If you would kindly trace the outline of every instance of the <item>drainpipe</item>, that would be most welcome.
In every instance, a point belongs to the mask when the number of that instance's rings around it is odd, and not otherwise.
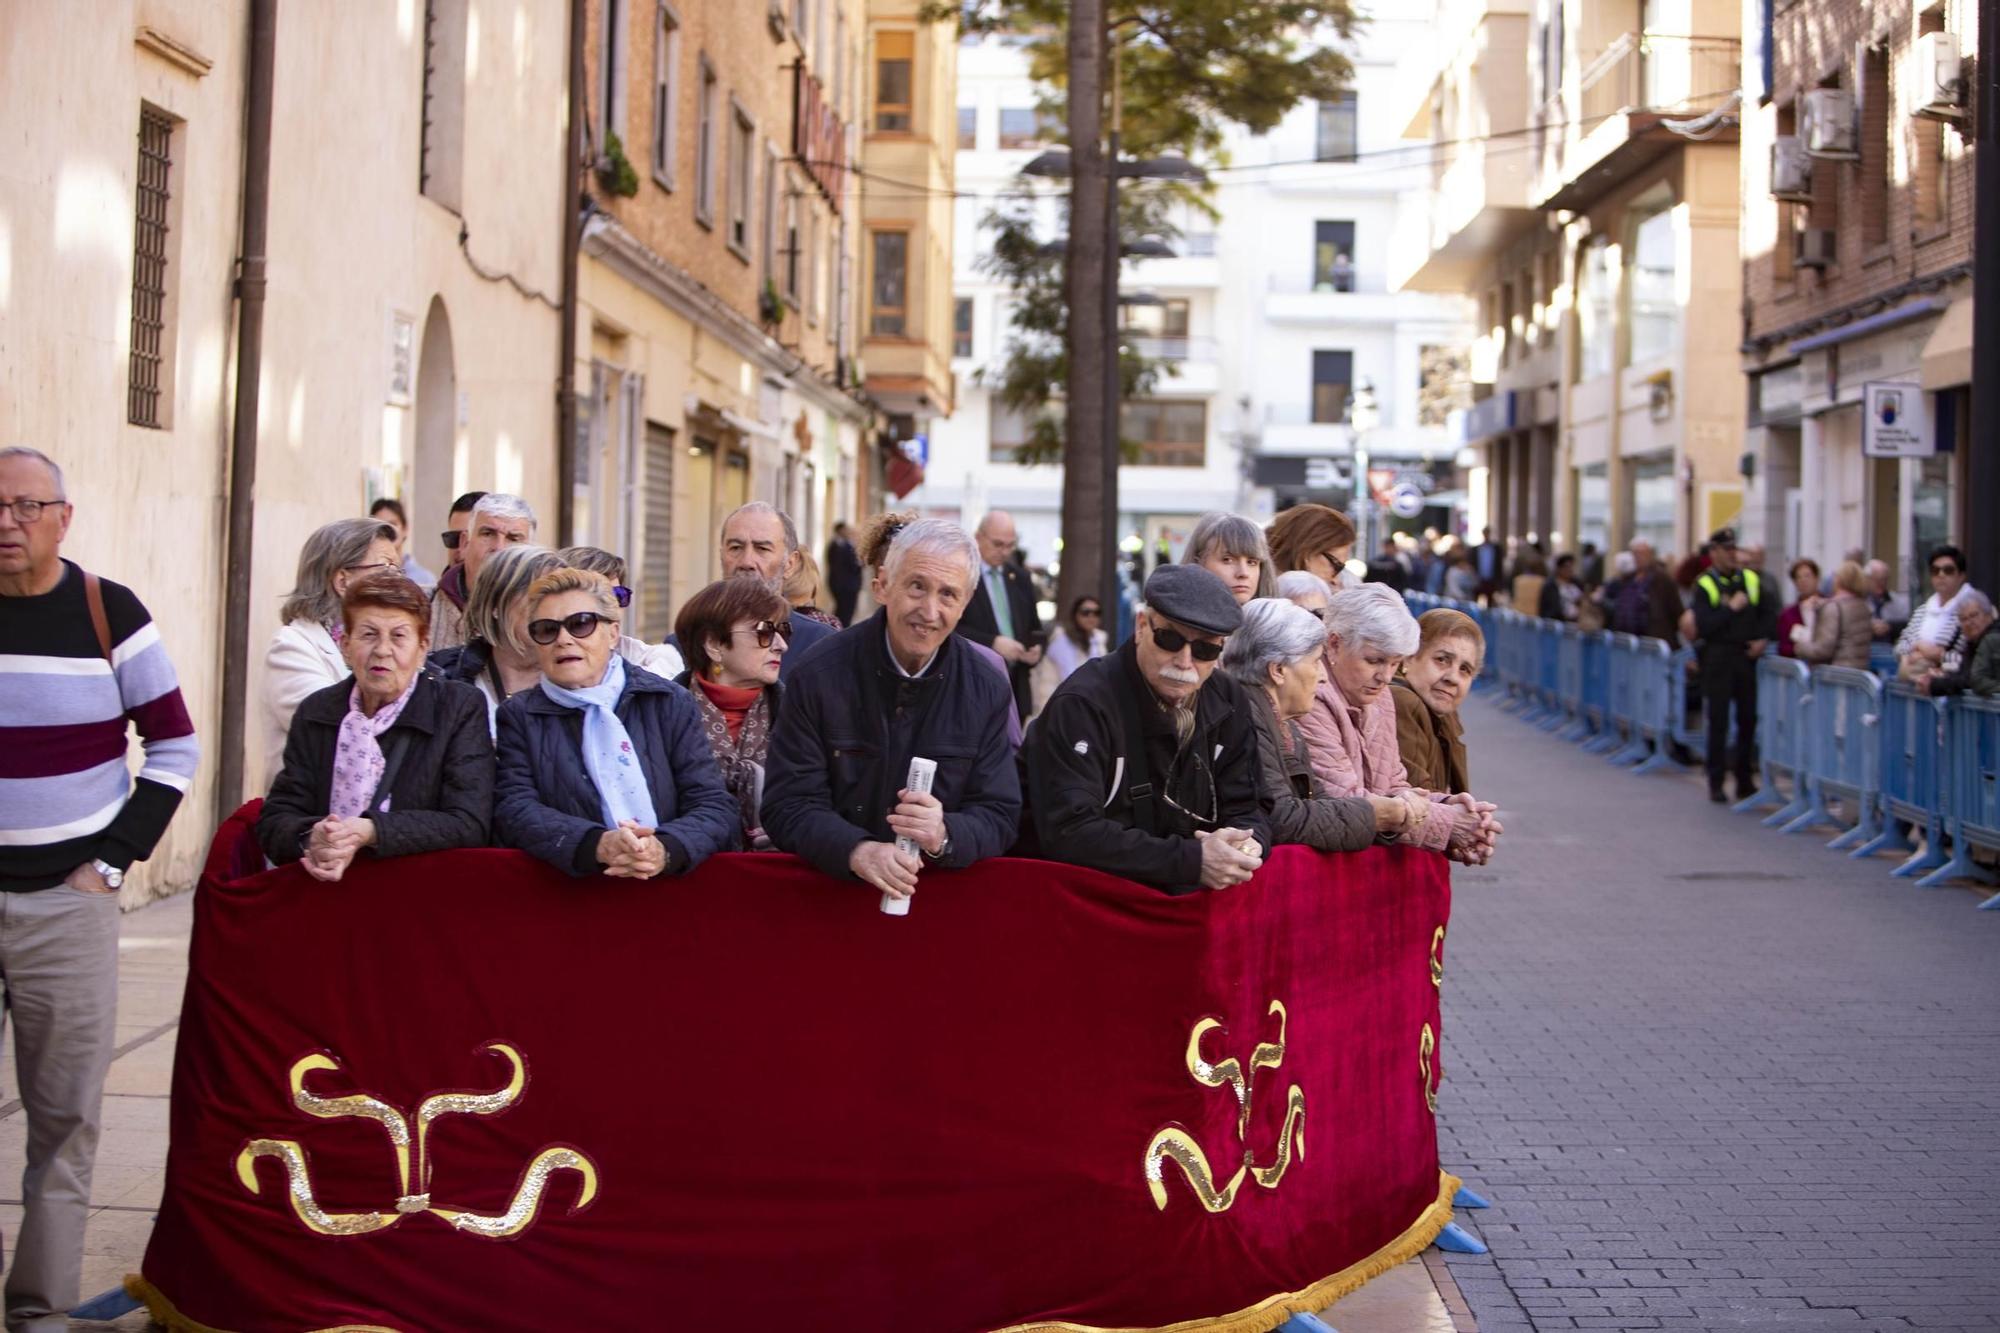
[[[579,171],[584,141],[584,113],[586,0],[570,0],[567,134],[564,140],[561,193],[562,276],[558,373],[556,382],[557,528],[561,545],[572,543],[574,530],[575,379],[574,358],[578,312],[578,262],[581,222]]]
[[[240,257],[236,288],[238,307],[236,374],[230,459],[222,652],[222,689],[216,805],[217,823],[233,812],[243,799],[251,588],[254,490],[256,473],[263,323],[265,300],[277,0],[251,0]]]

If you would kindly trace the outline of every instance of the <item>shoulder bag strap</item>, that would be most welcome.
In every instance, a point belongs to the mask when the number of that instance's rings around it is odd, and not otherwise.
[[[1154,794],[1147,751],[1146,735],[1136,690],[1129,688],[1118,689],[1128,753],[1125,757],[1123,772],[1126,798],[1131,805],[1134,825],[1149,833],[1155,830],[1153,810]],[[1123,686],[1129,683],[1121,679],[1118,684]]]
[[[377,786],[366,814],[371,818],[381,813],[383,803],[389,799],[410,745],[410,732],[392,727],[388,734],[388,743],[385,749],[385,763],[383,775]]]
[[[100,580],[94,573],[83,572],[84,588],[90,617],[102,657],[110,664],[113,660],[113,645]]]

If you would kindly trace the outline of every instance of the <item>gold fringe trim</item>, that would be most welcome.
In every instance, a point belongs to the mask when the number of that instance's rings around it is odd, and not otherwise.
[[[176,1333],[228,1333],[183,1315],[143,1274],[126,1274],[123,1285],[126,1292],[146,1306],[153,1321]],[[355,1325],[349,1324],[316,1331],[314,1333],[399,1333],[401,1331],[378,1325]]]
[[[995,1333],[1269,1333],[1299,1313],[1316,1313],[1366,1284],[1371,1279],[1421,1254],[1452,1219],[1452,1200],[1462,1181],[1441,1170],[1438,1196],[1403,1233],[1376,1252],[1299,1292],[1279,1294],[1232,1314],[1181,1321],[1165,1326],[1112,1328],[1059,1321],[1045,1321],[1009,1326]]]
[[[1049,1320],[1009,1326],[995,1333],[1270,1333],[1298,1313],[1317,1313],[1383,1273],[1421,1254],[1452,1219],[1452,1200],[1461,1183],[1458,1178],[1440,1170],[1438,1196],[1403,1233],[1376,1252],[1299,1292],[1278,1294],[1245,1309],[1226,1315],[1194,1319],[1150,1328],[1112,1328]],[[147,1306],[153,1320],[176,1333],[228,1333],[182,1315],[167,1298],[141,1274],[127,1274],[124,1289]],[[315,1333],[400,1333],[378,1325],[342,1325]]]

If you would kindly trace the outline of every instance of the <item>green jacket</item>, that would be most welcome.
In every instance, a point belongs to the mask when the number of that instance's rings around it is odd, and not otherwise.
[[[1968,692],[1984,697],[2000,697],[2000,633],[1990,630],[1977,641],[1977,646],[1966,667],[1955,675],[1934,677],[1929,690],[1934,698]]]

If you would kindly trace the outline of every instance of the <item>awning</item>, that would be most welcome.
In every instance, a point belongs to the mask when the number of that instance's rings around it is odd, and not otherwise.
[[[1797,355],[1842,343],[1934,314],[1944,309],[1947,303],[1940,297],[1919,297],[1892,308],[1835,327],[1812,336],[1793,341],[1789,347],[1790,354]]]
[[[900,501],[923,484],[925,477],[925,467],[897,442],[885,440],[882,447],[885,455],[884,481],[891,493]]]
[[[1924,390],[1936,390],[1969,384],[1972,372],[1973,337],[1972,298],[1968,295],[1953,301],[1926,342],[1921,359],[1921,380]]]
[[[719,414],[722,420],[737,431],[745,435],[754,436],[776,442],[780,437],[779,429],[774,425],[751,419],[729,409],[723,409]]]

